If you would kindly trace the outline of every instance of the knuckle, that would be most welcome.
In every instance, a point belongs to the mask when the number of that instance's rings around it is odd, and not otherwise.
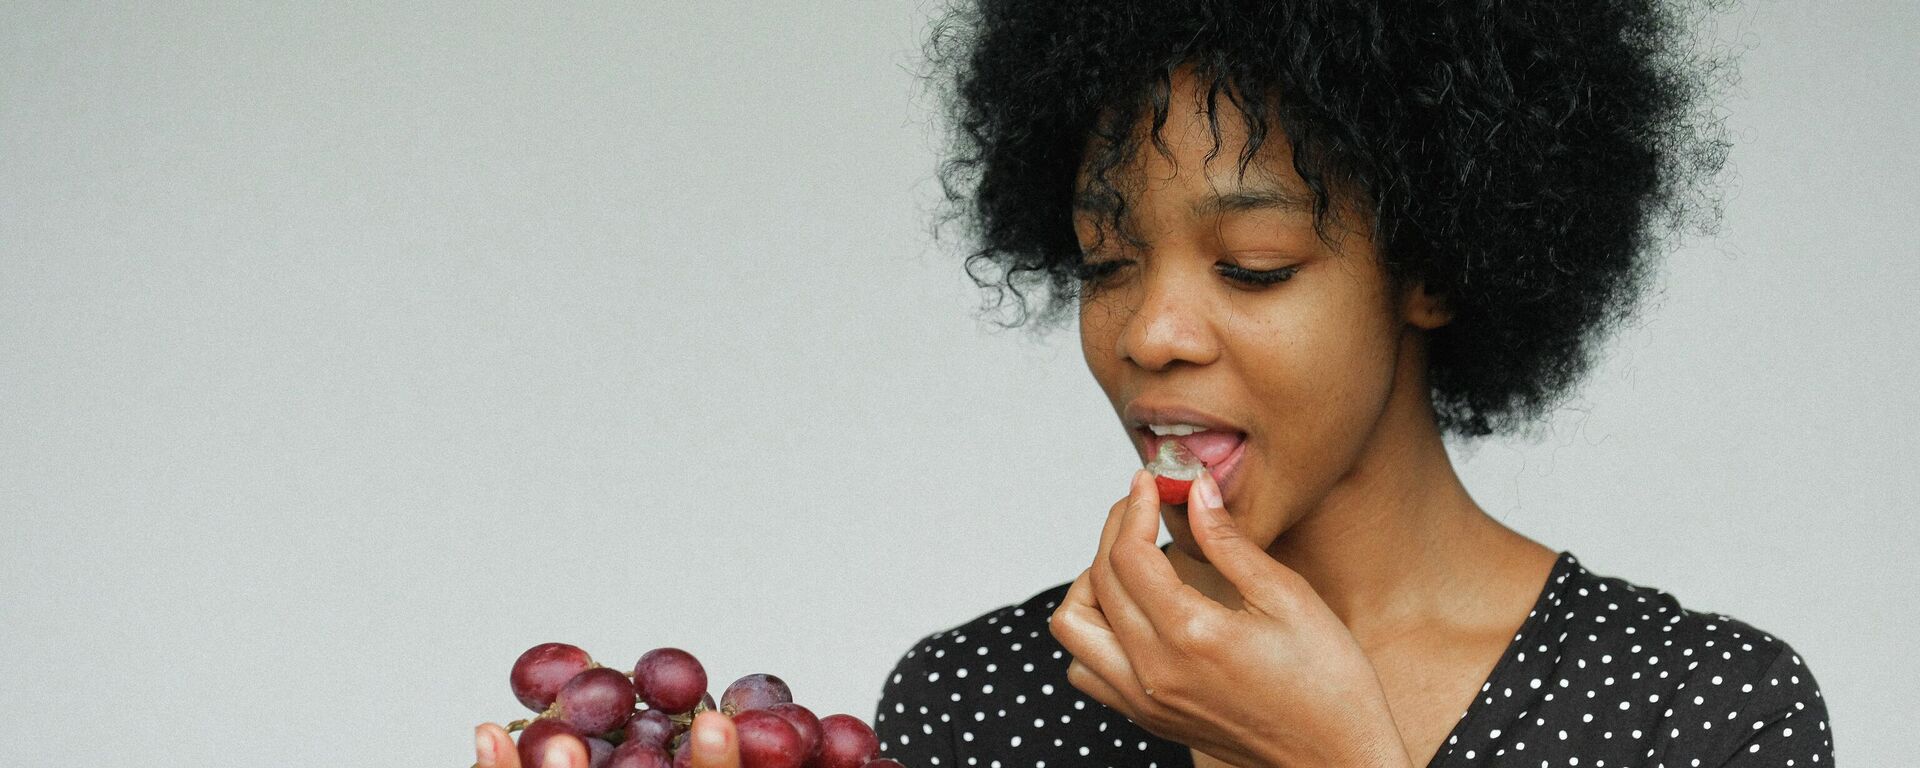
[[[1085,691],[1088,672],[1083,664],[1077,659],[1072,659],[1067,667],[1066,676],[1070,684],[1079,689]]]
[[[1115,547],[1116,554],[1120,556],[1123,562],[1132,562],[1148,555],[1148,549],[1158,552],[1158,546],[1148,541],[1140,539],[1128,538],[1116,542]]]
[[[1242,535],[1238,527],[1227,519],[1217,519],[1207,524],[1210,538],[1221,541],[1231,541],[1240,539]]]
[[[1136,678],[1140,685],[1144,697],[1149,700],[1164,696],[1167,691],[1167,686],[1173,679],[1157,662],[1143,659],[1136,662],[1134,669]]]
[[[1051,635],[1064,646],[1073,642],[1075,632],[1074,619],[1071,614],[1057,613],[1050,618],[1048,627]]]
[[[1188,652],[1209,646],[1214,640],[1218,631],[1211,621],[1199,616],[1189,616],[1175,623],[1170,628],[1168,639],[1169,644],[1178,649]]]

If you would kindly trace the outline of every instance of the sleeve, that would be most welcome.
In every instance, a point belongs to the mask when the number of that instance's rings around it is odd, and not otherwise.
[[[1820,689],[1810,670],[1792,647],[1783,644],[1782,650],[1760,679],[1753,682],[1753,695],[1748,706],[1742,706],[1738,721],[1746,725],[1744,737],[1720,765],[1726,768],[1772,768],[1780,766],[1832,766],[1833,755],[1827,710]]]
[[[882,756],[896,760],[908,768],[951,768],[957,765],[953,745],[946,680],[933,655],[932,636],[920,640],[901,657],[886,679],[874,719]]]

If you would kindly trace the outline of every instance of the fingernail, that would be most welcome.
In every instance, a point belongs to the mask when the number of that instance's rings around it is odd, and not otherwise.
[[[717,754],[723,751],[725,747],[725,737],[720,728],[713,724],[709,724],[705,727],[700,729],[696,734],[702,752],[710,754]]]
[[[1196,483],[1201,502],[1211,509],[1220,509],[1223,505],[1218,488],[1210,473],[1202,471],[1202,479]]]
[[[475,726],[475,738],[476,754],[480,768],[493,768],[495,760],[494,746],[489,734],[485,731],[484,726]]]
[[[569,761],[569,754],[561,740],[557,738],[547,743],[543,765],[548,766],[558,766],[564,768],[575,768]]]

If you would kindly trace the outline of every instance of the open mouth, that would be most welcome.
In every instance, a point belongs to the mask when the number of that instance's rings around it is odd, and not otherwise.
[[[1144,461],[1152,465],[1160,454],[1162,444],[1168,441],[1177,442],[1202,464],[1220,488],[1223,498],[1227,495],[1231,478],[1243,453],[1247,435],[1240,432],[1210,430],[1186,435],[1155,435],[1148,428],[1142,427],[1134,431],[1140,437]],[[1164,504],[1184,505],[1185,498],[1177,500],[1163,499]],[[1177,479],[1193,479],[1186,477],[1177,477]]]

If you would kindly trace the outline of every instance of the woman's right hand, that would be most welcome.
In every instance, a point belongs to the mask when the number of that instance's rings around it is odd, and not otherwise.
[[[718,712],[709,711],[700,713],[694,720],[689,744],[694,750],[692,756],[692,768],[740,768],[737,733],[730,718]],[[524,768],[518,754],[515,742],[501,726],[491,723],[484,723],[476,727],[476,768]],[[543,768],[589,768],[587,750],[582,740],[571,738],[554,738],[548,742]]]

